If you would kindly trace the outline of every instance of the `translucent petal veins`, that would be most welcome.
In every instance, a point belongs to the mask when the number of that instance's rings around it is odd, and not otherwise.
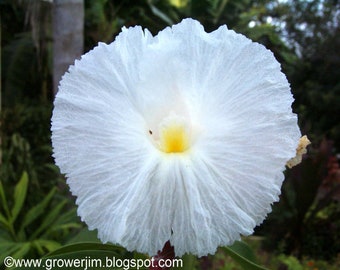
[[[214,252],[218,246],[231,244],[241,236],[251,234],[255,226],[261,223],[271,209],[271,204],[278,199],[285,165],[296,153],[296,145],[301,136],[297,123],[297,117],[291,110],[293,98],[287,81],[272,53],[262,46],[223,26],[211,33],[207,33],[197,21],[186,19],[171,28],[166,28],[154,37],[147,30],[143,31],[141,27],[124,28],[114,42],[108,45],[101,43],[75,63],[63,77],[55,100],[52,121],[52,141],[56,163],[65,174],[72,193],[77,197],[78,213],[91,229],[97,229],[101,241],[119,244],[129,249],[154,255],[169,241],[178,257],[188,252],[201,256]]]

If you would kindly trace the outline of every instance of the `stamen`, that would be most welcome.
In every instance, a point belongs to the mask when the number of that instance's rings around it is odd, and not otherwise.
[[[165,152],[166,153],[173,153],[184,152],[188,147],[188,136],[184,126],[179,123],[171,123],[170,125],[162,128],[160,134],[160,142],[161,150]]]
[[[189,148],[190,144],[190,133],[191,129],[190,124],[184,117],[176,115],[173,111],[168,116],[161,120],[158,126],[158,129],[150,129],[149,132],[153,140],[154,145],[158,148],[163,152],[168,153],[180,153],[185,151]]]

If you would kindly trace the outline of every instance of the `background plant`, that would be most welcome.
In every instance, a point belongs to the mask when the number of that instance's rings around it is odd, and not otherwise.
[[[2,263],[5,257],[10,256],[18,259],[23,258],[33,258],[40,257],[62,246],[66,239],[70,238],[70,231],[81,227],[75,212],[75,208],[71,208],[67,209],[68,199],[62,198],[57,196],[55,187],[51,189],[44,199],[32,207],[26,210],[24,206],[26,201],[29,183],[28,174],[24,172],[19,181],[15,186],[13,194],[9,199],[8,195],[9,193],[0,181],[0,199],[1,203],[0,212],[0,262]]]

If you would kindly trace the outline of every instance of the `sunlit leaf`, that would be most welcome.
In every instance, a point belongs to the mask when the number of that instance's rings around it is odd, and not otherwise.
[[[188,0],[170,0],[169,3],[177,8],[182,8],[188,5]]]

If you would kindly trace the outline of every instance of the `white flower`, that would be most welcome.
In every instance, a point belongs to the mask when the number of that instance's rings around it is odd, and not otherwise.
[[[99,237],[102,241],[120,244],[128,249],[155,255],[169,239],[178,257],[188,252],[201,256],[215,252],[217,246],[231,244],[242,235],[249,235],[271,210],[271,204],[278,199],[286,162],[294,156],[300,135],[296,115],[292,113],[291,104],[293,100],[288,83],[272,53],[259,44],[222,26],[212,33],[207,33],[197,21],[186,19],[171,28],[166,28],[154,37],[147,30],[143,31],[141,27],[124,28],[114,42],[108,45],[101,43],[75,63],[63,77],[56,99],[52,120],[52,138],[56,163],[65,174],[72,193],[77,197],[78,213],[91,229],[98,229]]]

